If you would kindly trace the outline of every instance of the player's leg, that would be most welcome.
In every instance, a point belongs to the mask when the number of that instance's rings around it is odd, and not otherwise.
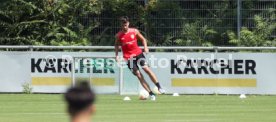
[[[148,84],[145,80],[143,76],[139,70],[135,70],[137,71],[133,71],[133,73],[138,79],[143,87],[146,91],[151,92],[150,86]]]
[[[156,75],[154,74],[150,68],[146,65],[144,67],[143,65],[143,70],[147,73],[151,80],[157,87],[159,91],[161,94],[165,94],[165,90],[161,88],[161,86],[157,79]]]
[[[138,79],[145,90],[148,91],[151,97],[151,100],[155,100],[155,96],[153,92],[151,91],[150,87],[146,81],[145,81],[144,77],[141,72],[140,72],[138,67],[137,62],[136,60],[129,60],[128,63],[128,67],[132,72]]]
[[[142,68],[149,76],[152,82],[156,84],[157,83],[158,83],[157,77],[156,76],[152,71],[147,65],[143,66],[142,67]]]
[[[162,89],[160,83],[159,83],[155,74],[149,67],[147,64],[145,56],[142,54],[143,55],[139,55],[138,58],[139,58],[138,61],[139,64],[148,75],[153,83],[157,86],[158,89],[161,94],[165,94],[165,90]]]
[[[151,99],[152,100],[156,100],[155,94],[151,91],[150,86],[148,84],[145,80],[142,74],[139,70],[136,70],[134,73],[134,75],[136,75],[144,89],[148,91],[150,95]]]

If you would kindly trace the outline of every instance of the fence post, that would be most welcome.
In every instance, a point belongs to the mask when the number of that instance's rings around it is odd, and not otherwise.
[[[33,46],[31,44],[29,47],[29,51],[33,52]]]
[[[217,54],[219,49],[219,47],[215,46],[213,48],[215,52],[215,54]]]
[[[241,21],[242,22],[241,18],[242,19],[241,17],[242,15],[241,16],[241,11],[242,7],[241,9],[242,5],[242,0],[237,0],[237,31],[238,39],[240,39],[241,23],[242,25]]]
[[[77,85],[75,83],[75,57],[72,57],[71,68],[71,74],[72,80],[71,78],[72,86],[73,86]],[[89,81],[90,83],[90,80]]]
[[[124,81],[123,76],[123,67],[121,62],[124,60],[123,57],[120,56],[120,60],[119,58],[120,62],[117,62],[117,64],[119,67],[119,94],[122,95],[123,95],[123,85]]]

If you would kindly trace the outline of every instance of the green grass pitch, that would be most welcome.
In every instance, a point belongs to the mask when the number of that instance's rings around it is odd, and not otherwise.
[[[99,95],[96,105],[97,111],[93,119],[93,122],[276,122],[276,96],[248,96],[248,98],[241,100],[238,96],[214,95],[182,95],[179,97],[174,97],[167,95],[157,97],[157,101],[144,101],[138,100],[138,96],[130,96],[132,100],[130,101],[123,101],[123,96],[115,95]],[[69,122],[69,119],[66,113],[65,105],[61,94],[33,94],[29,95],[19,94],[0,94],[0,122]]]

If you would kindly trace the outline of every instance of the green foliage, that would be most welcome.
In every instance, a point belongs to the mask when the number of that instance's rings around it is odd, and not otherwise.
[[[182,14],[183,14],[180,6],[175,2],[171,2],[161,1],[151,0],[148,5],[146,10],[145,17],[145,24],[147,29],[146,33],[150,33],[151,35],[147,37],[156,45],[170,45],[166,42],[170,41],[170,38],[175,38],[174,34],[175,35],[179,35],[181,33],[172,33],[175,32],[180,31],[182,30],[178,27],[182,25],[183,21]],[[173,20],[171,19],[154,19],[157,18],[174,18]]]
[[[276,30],[276,23],[275,23],[272,18],[272,21],[264,19],[259,16],[255,16],[254,19],[254,23],[255,21],[256,28],[250,29],[243,27],[240,34],[240,39],[238,39],[238,38],[234,32],[229,31],[228,34],[230,40],[230,44],[231,43],[237,46],[276,46],[276,39],[272,40],[270,36],[271,34],[272,36],[272,32]]]
[[[23,89],[22,93],[23,92],[25,94],[31,94],[32,93],[32,89],[33,89],[31,85],[32,84],[25,82],[27,83],[25,83],[22,85]]]
[[[98,23],[95,19],[89,16],[91,16],[99,14],[102,8],[101,2],[94,0],[50,0],[13,0],[4,3],[4,7],[0,9],[0,27],[3,31],[0,32],[0,44],[9,45],[88,45],[90,40],[89,35],[93,28],[97,27]]]
[[[139,25],[143,19],[144,12],[144,8],[134,0],[104,0],[102,4],[103,4],[104,7],[101,12],[100,16],[103,17],[101,20],[99,27],[99,28],[103,29],[99,32],[94,34],[92,38],[93,38],[93,42],[92,45],[113,45],[116,32],[118,32],[120,27],[118,20],[119,17],[123,16],[127,16],[130,18],[131,24],[130,26],[133,27],[139,28]]]
[[[197,23],[193,23],[191,24],[185,24],[181,33],[181,38],[176,40],[176,44],[178,45],[185,46],[213,46],[211,40],[214,35],[214,34],[218,33],[216,31],[212,29],[205,25],[204,27],[199,27]]]
[[[236,34],[237,28],[237,23],[235,19],[237,15],[237,2],[225,0],[221,1],[189,1],[175,0],[171,1],[165,0],[149,0],[147,5],[143,4],[143,1],[135,0],[1,0],[0,9],[0,45],[114,45],[114,36],[120,29],[118,19],[121,16],[129,16],[131,20],[131,26],[138,28],[141,32],[148,39],[149,45],[156,46],[210,46],[214,45],[253,46],[276,46],[275,32],[275,8],[276,2],[270,2],[265,4],[269,9],[260,11],[250,10],[255,8],[257,4],[260,4],[258,0],[246,1],[242,2],[243,11],[241,13],[244,19],[242,21],[243,25],[249,25],[254,28],[242,28],[240,40]],[[253,23],[252,16],[255,15],[254,21],[255,25],[250,25]]]

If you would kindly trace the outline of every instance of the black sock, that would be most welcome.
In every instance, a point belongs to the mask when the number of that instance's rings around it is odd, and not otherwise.
[[[159,90],[161,88],[160,84],[159,83],[159,82],[155,84],[158,88]]]
[[[148,93],[151,95],[156,95],[151,91]]]

